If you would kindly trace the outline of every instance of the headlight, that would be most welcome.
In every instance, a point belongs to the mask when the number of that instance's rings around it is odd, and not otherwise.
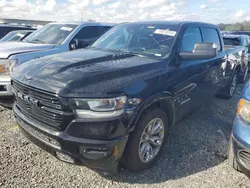
[[[127,98],[126,96],[123,96],[114,98],[92,99],[73,99],[72,102],[72,107],[74,110],[78,118],[102,118],[117,117],[121,115],[124,111],[124,106],[126,102]]]
[[[237,114],[243,119],[247,122],[250,123],[250,102],[246,100],[242,99],[241,98],[238,104],[238,107]]]
[[[7,60],[0,60],[0,75],[10,75],[10,74],[13,70],[13,69],[17,62],[17,60],[11,60],[5,59]]]

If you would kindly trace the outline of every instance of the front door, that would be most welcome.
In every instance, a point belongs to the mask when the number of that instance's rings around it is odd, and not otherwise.
[[[208,97],[208,93],[206,93],[204,89],[207,88],[209,83],[206,82],[206,76],[210,68],[209,63],[208,65],[208,60],[183,60],[179,57],[180,67],[176,69],[174,74],[178,75],[178,80],[176,80],[174,88],[175,92],[175,103],[178,108],[178,117],[181,118],[191,112],[195,108],[201,105]],[[196,43],[204,42],[203,41],[200,27],[188,27],[185,31],[182,39],[180,51],[178,52],[192,52]]]

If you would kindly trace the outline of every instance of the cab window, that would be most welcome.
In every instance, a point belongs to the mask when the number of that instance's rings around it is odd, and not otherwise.
[[[204,42],[213,43],[217,44],[217,50],[220,51],[221,51],[221,45],[219,35],[216,29],[212,28],[203,28],[203,36]]]
[[[202,42],[201,31],[200,33],[200,28],[196,27],[191,27],[186,30],[184,35],[182,39],[182,44],[181,51],[184,52],[192,52],[196,43],[200,43]]]

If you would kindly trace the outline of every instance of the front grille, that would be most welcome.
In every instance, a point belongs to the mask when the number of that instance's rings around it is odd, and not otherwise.
[[[15,98],[18,109],[28,118],[32,120],[40,123],[55,129],[60,129],[62,123],[64,118],[67,118],[67,113],[63,112],[62,106],[58,97],[50,93],[31,88],[15,81],[12,82],[13,90],[14,95],[15,93]],[[33,102],[36,101],[36,103]]]
[[[239,158],[249,170],[250,168],[250,153],[246,151],[242,150],[238,152],[240,153],[238,154]]]

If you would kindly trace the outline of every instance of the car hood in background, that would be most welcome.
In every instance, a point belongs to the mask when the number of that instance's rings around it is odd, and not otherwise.
[[[37,51],[47,50],[52,48],[56,45],[48,44],[39,44],[35,43],[19,42],[4,42],[0,43],[0,59],[5,59],[12,55],[21,53]]]

